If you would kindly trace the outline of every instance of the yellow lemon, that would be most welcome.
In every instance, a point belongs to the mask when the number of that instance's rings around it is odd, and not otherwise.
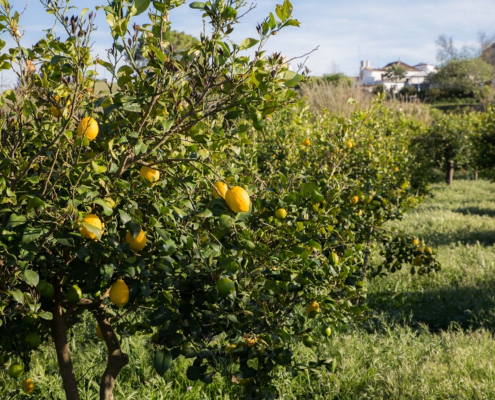
[[[226,193],[229,189],[228,185],[225,183],[220,181],[214,184],[213,192],[213,196],[216,198],[225,198],[225,195]]]
[[[244,344],[248,347],[254,347],[257,342],[257,338],[244,337]]]
[[[287,215],[287,211],[285,209],[281,208],[275,211],[275,217],[278,219],[285,219]]]
[[[99,340],[104,341],[104,338],[100,328],[98,324],[96,328],[96,333]]]
[[[85,217],[83,222],[96,228],[100,230],[100,234],[102,231],[103,225],[101,221],[97,215],[93,214],[87,214]],[[79,230],[81,235],[82,236],[87,239],[95,239],[96,237],[95,233],[91,232],[88,228],[83,225],[84,226],[81,226]]]
[[[53,117],[58,118],[61,116],[61,112],[60,111],[57,107],[53,106],[51,106],[50,109],[50,111]]]
[[[140,170],[140,176],[147,180],[147,181],[151,183],[155,183],[159,180],[160,176],[160,172],[159,171],[152,168],[146,166],[142,166]]]
[[[415,238],[412,243],[413,243],[414,246],[419,246],[420,243],[418,239]]]
[[[225,347],[225,351],[229,353],[233,351],[233,350],[237,348],[237,344],[235,343],[231,343],[229,344]]]
[[[396,166],[394,169],[395,172],[398,172],[399,170],[398,166],[397,168]]]
[[[431,254],[433,254],[433,249],[430,247],[426,247],[426,253]]]
[[[357,196],[353,196],[350,201],[352,205],[353,204],[357,204],[359,201],[359,197]]]
[[[311,144],[311,143],[310,139],[306,138],[303,142],[303,145],[308,146],[312,145]]]
[[[30,378],[26,379],[22,382],[22,387],[25,392],[29,394],[31,394],[34,390],[34,383]]]
[[[109,197],[105,197],[107,198],[104,198],[104,200],[109,206],[109,207],[113,208],[117,205],[116,204],[115,200]]]
[[[141,228],[141,230],[137,237],[135,238],[133,237],[129,231],[127,231],[126,237],[126,241],[131,249],[132,250],[138,252],[142,250],[146,245],[147,240],[146,238],[146,234]]]
[[[306,308],[306,312],[307,316],[312,317],[316,316],[320,311],[319,303],[315,301],[309,303]]]
[[[83,136],[84,134],[89,141],[94,140],[97,136],[99,132],[99,129],[97,121],[94,118],[90,117],[84,117],[80,122],[77,129],[78,136]]]
[[[248,212],[250,207],[250,198],[248,193],[242,187],[236,186],[226,191],[225,200],[230,209],[235,212]]]
[[[351,149],[354,145],[353,141],[350,138],[346,143],[346,147],[349,149]]]
[[[129,288],[123,280],[119,279],[112,285],[109,294],[110,301],[115,305],[121,309],[129,300]]]

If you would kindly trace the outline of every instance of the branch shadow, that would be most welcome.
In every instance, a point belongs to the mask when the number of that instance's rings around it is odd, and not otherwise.
[[[368,295],[368,306],[372,310],[373,316],[366,322],[366,327],[373,330],[380,329],[384,318],[387,323],[406,325],[422,329],[426,326],[429,331],[433,333],[445,330],[460,328],[464,330],[473,330],[483,328],[495,332],[495,279],[481,281],[475,286],[464,287],[454,286],[453,287],[396,293],[392,291],[382,291]]]
[[[449,234],[438,232],[430,232],[426,233],[422,236],[429,245],[434,247],[441,246],[447,246],[453,243],[461,243],[465,245],[473,245],[479,242],[481,245],[490,246],[495,244],[495,230],[479,230],[473,231],[468,225],[465,228],[456,230],[455,233],[449,233]]]
[[[465,207],[454,209],[453,208],[452,212],[459,213],[465,215],[473,215],[485,217],[491,217],[491,218],[495,217],[495,209],[484,208],[476,207],[478,206],[475,206],[471,207]]]

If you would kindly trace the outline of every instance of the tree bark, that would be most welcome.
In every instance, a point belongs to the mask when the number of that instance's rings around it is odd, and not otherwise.
[[[107,365],[100,384],[100,400],[114,400],[113,392],[117,376],[123,368],[129,363],[129,359],[128,355],[122,352],[118,339],[108,319],[104,313],[96,313],[96,318],[108,350],[108,356]]]
[[[450,186],[452,185],[454,177],[454,171],[455,167],[454,166],[454,161],[449,161],[446,171],[446,183]]]
[[[52,330],[59,367],[67,400],[80,400],[77,384],[73,368],[67,336],[67,329],[62,307],[60,301],[60,287],[56,287],[55,300],[55,305],[53,308]]]

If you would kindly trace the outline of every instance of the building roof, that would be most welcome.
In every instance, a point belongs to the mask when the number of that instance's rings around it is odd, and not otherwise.
[[[382,69],[387,70],[390,68],[395,65],[398,65],[404,67],[406,70],[411,71],[418,71],[417,68],[411,66],[400,61],[396,61],[388,64]]]

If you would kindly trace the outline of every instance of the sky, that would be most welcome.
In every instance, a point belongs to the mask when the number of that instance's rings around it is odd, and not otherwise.
[[[301,28],[288,27],[271,39],[266,48],[269,52],[280,51],[289,58],[302,56],[318,46],[318,50],[312,53],[306,63],[312,74],[318,76],[329,73],[342,72],[351,76],[358,76],[360,60],[370,60],[372,67],[380,67],[397,60],[413,65],[423,62],[436,63],[436,39],[442,34],[453,37],[457,46],[477,47],[478,33],[482,31],[491,35],[495,34],[495,1],[489,0],[293,0],[293,18],[300,20]],[[23,11],[26,1],[30,2],[20,21],[23,45],[28,48],[43,36],[43,30],[53,26],[53,16],[46,13],[38,0],[9,0],[16,10]],[[257,0],[255,9],[243,18],[230,38],[238,44],[246,37],[257,38],[256,24],[262,21],[282,0]],[[200,11],[184,5],[171,13],[172,28],[198,37],[203,25]],[[111,39],[103,10],[99,10],[96,24],[98,29],[93,35],[93,54],[105,57],[106,49],[110,47]],[[71,4],[80,9],[106,4],[105,0],[71,0]],[[0,77],[0,84],[10,84],[16,80],[11,73],[2,73]],[[136,23],[146,23],[146,13],[136,18]],[[7,42],[7,48],[13,41],[3,32],[0,37]],[[79,10],[73,10],[73,14],[78,14]],[[188,5],[193,0],[186,0]]]

